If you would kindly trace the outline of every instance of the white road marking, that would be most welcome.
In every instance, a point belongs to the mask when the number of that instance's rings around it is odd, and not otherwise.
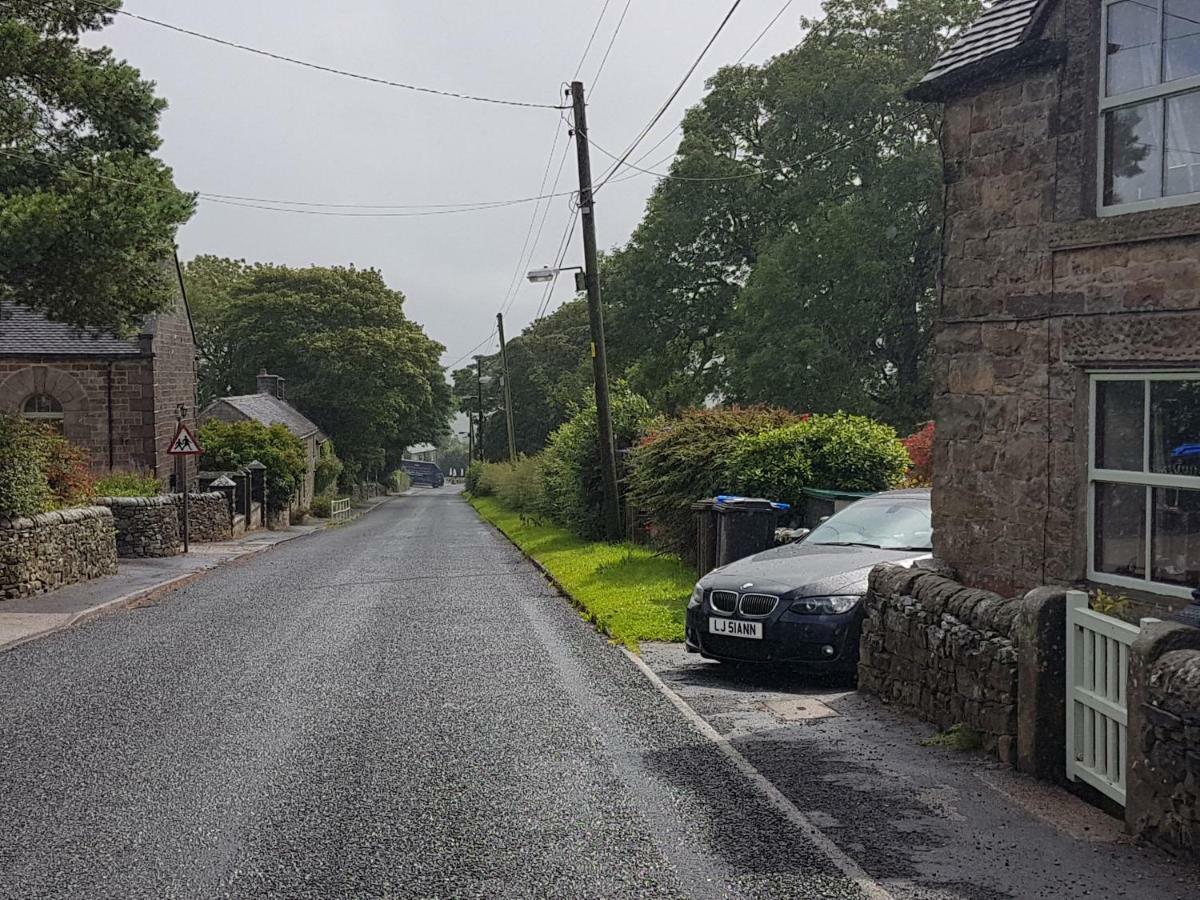
[[[773,807],[781,813],[850,880],[871,900],[894,900],[893,895],[871,877],[829,838],[725,738],[697,713],[652,670],[640,657],[622,648],[625,654],[641,672],[689,721],[703,735],[714,744],[745,776]]]

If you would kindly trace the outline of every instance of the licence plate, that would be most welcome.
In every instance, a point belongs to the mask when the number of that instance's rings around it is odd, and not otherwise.
[[[710,633],[723,636],[762,640],[763,636],[763,623],[743,621],[716,617],[710,617],[709,622]]]

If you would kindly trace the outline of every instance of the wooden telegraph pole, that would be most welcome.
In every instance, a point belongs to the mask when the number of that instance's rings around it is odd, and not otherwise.
[[[516,455],[510,384],[506,352],[506,347],[502,314],[497,312],[497,318],[501,360],[504,402],[507,433],[508,457],[509,462],[515,461]]]
[[[606,534],[609,540],[618,540],[622,533],[619,510],[618,483],[611,415],[603,320],[598,269],[593,192],[584,89],[582,82],[574,81],[569,91],[573,102],[574,126],[579,172],[579,205],[583,233],[585,272],[591,339],[595,397],[597,406],[601,460],[604,489],[604,518]]]
[[[475,358],[477,365],[477,393],[478,407],[477,411],[478,423],[476,440],[478,451],[478,457],[481,462],[485,460],[484,449],[484,424],[482,368],[482,356],[476,356]]]

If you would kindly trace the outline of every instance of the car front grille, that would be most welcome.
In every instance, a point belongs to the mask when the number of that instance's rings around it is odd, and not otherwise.
[[[736,611],[738,602],[738,595],[735,591],[715,590],[711,592],[710,603],[714,611],[728,615],[732,615]]]
[[[755,593],[742,594],[740,605],[740,610],[743,616],[750,617],[765,617],[770,615],[775,609],[779,602],[777,596]]]

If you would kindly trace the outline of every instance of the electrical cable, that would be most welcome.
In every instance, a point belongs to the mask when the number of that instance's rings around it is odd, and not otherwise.
[[[734,0],[734,2],[701,52],[684,75],[677,86],[613,167],[593,190],[593,195],[601,189],[607,181],[633,153],[654,126],[659,121],[682,91],[688,81],[705,57],[741,4],[742,0]]]
[[[491,342],[491,340],[498,334],[497,329],[493,328],[492,332],[482,341],[470,350],[465,353],[453,362],[443,368],[453,371],[453,368],[473,354],[478,350]]]
[[[96,0],[81,0],[86,4],[111,14],[120,15],[148,24],[209,42],[298,66],[380,85],[455,99],[514,107],[538,109],[563,109],[564,107],[550,104],[504,99],[434,88],[396,81],[349,71],[287,56],[189,29],[166,22],[109,6]]]
[[[626,2],[607,47],[596,72],[591,81],[590,91],[590,95],[594,95],[596,86],[603,71],[632,4],[632,0],[626,0]],[[576,73],[576,78],[578,78],[578,69]]]

